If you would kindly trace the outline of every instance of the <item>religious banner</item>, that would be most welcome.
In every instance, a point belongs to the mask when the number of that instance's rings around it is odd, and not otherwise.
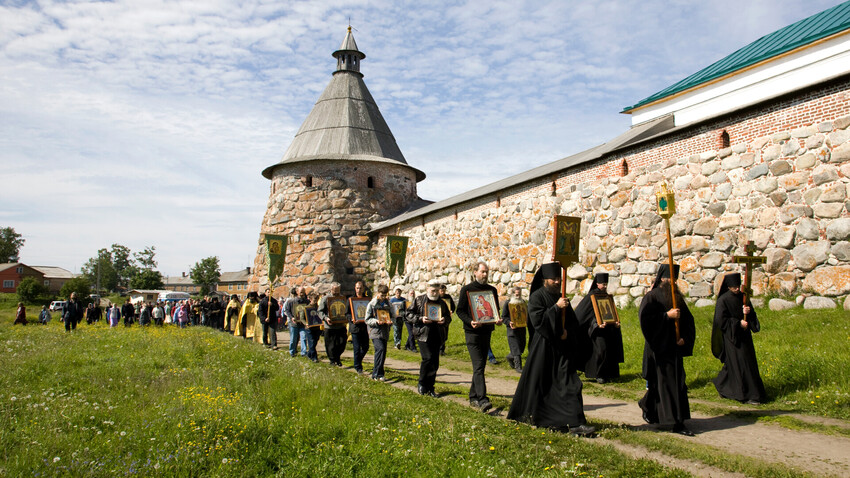
[[[493,292],[488,289],[483,291],[467,291],[468,301],[472,310],[473,321],[484,324],[489,323],[495,323],[498,319],[497,314],[499,310]]]
[[[523,301],[516,303],[509,303],[508,305],[510,320],[514,328],[523,328],[527,327],[527,303]]]
[[[377,309],[376,312],[376,317],[378,324],[387,325],[392,325],[391,310]]]
[[[342,296],[335,296],[327,299],[328,318],[331,323],[337,325],[346,323],[348,320],[346,316],[348,309],[347,299]]]
[[[579,246],[581,217],[559,216],[555,215],[554,220],[553,247],[553,259],[561,264],[565,270],[571,264],[579,261]]]
[[[288,236],[284,236],[265,234],[264,237],[266,244],[266,261],[268,265],[268,275],[269,279],[272,283],[282,275],[284,266],[287,245],[288,243]]]
[[[596,321],[599,326],[603,324],[614,324],[619,323],[619,318],[613,296],[609,295],[602,295],[592,294],[591,299]]]
[[[391,280],[394,276],[397,270],[399,274],[404,274],[404,263],[406,255],[409,238],[404,236],[386,236],[386,267]]]
[[[364,298],[349,298],[350,307],[352,318],[352,322],[359,323],[365,322],[366,316],[366,309],[368,305],[371,300],[372,299],[368,297]]]
[[[322,327],[322,320],[318,312],[318,308],[312,305],[308,305],[304,310],[306,317],[306,324],[308,328]]]

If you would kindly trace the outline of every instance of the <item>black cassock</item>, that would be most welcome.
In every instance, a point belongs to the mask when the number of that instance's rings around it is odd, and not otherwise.
[[[676,345],[675,323],[666,316],[667,311],[673,308],[669,285],[662,285],[651,290],[642,300],[639,310],[640,326],[645,339],[642,374],[647,381],[647,392],[638,404],[644,412],[647,419],[652,423],[671,424],[681,423],[690,417],[683,357],[692,356],[695,338],[695,330],[694,319],[681,295],[677,293],[677,305],[680,310],[679,329],[684,345],[680,346]]]
[[[740,322],[743,318],[743,295],[727,291],[719,297],[716,304],[712,334],[712,350],[724,365],[713,382],[718,392],[723,397],[743,402],[752,400],[762,402],[766,401],[766,394],[759,371],[751,333],[760,331],[760,326],[754,307],[747,316],[748,329],[741,328]]]
[[[619,364],[624,362],[623,341],[620,328],[609,324],[604,328],[600,328],[596,321],[591,296],[604,297],[608,294],[600,289],[593,289],[580,302],[575,311],[581,330],[588,334],[593,346],[592,354],[585,364],[578,368],[584,371],[587,378],[597,378],[608,379],[620,377]]]
[[[552,294],[542,287],[530,295],[528,303],[528,318],[535,331],[529,349],[527,360],[518,384],[508,415],[510,419],[548,428],[575,427],[586,423],[581,392],[582,384],[576,372],[576,365],[587,358],[581,354],[580,350],[589,350],[588,335],[579,333],[578,324],[575,314],[569,305],[565,310],[567,338],[561,341],[563,330],[561,310],[555,305],[561,294]]]

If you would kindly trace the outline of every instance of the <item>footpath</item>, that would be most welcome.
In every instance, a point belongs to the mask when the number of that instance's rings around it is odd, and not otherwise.
[[[754,422],[729,415],[709,415],[693,411],[687,425],[697,436],[685,437],[667,432],[644,422],[636,400],[632,402],[584,393],[583,397],[585,413],[590,424],[598,420],[624,426],[632,430],[654,431],[680,440],[685,444],[691,443],[712,447],[729,454],[742,455],[768,463],[779,463],[806,473],[822,476],[850,477],[850,438],[815,433],[803,430],[792,430],[778,425]],[[697,476],[712,477],[739,477],[744,475],[725,471],[694,460],[687,460],[614,440],[595,438],[595,442],[611,446],[632,457],[650,459],[667,466],[684,470]],[[469,405],[466,394],[441,393],[440,385],[467,390],[471,383],[471,374],[456,369],[469,368],[469,363],[443,356],[438,374],[436,391],[442,399]],[[518,376],[515,372],[503,370],[488,370],[486,376],[488,394],[492,399],[501,398],[510,403],[516,389]],[[402,374],[419,377],[419,354],[406,352],[410,357],[403,360],[387,356],[385,368]],[[279,353],[288,353],[289,335],[287,331],[278,332]],[[823,420],[818,423],[850,427],[850,423],[840,420]],[[415,392],[415,387],[390,380],[386,384]],[[328,363],[321,340],[317,347],[320,362]],[[508,410],[497,407],[488,414],[505,418]],[[342,357],[351,363],[352,354],[350,343]],[[371,364],[372,354],[367,352],[363,365]],[[769,404],[759,407],[760,411],[769,412]],[[346,367],[354,373],[353,366]]]

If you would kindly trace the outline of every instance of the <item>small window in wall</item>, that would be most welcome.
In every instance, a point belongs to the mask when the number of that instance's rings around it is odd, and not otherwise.
[[[626,160],[624,158],[621,165],[621,176],[625,176],[629,174],[629,166]]]
[[[354,268],[349,266],[346,266],[345,269],[345,273],[349,275],[353,275],[354,273]]]
[[[14,288],[15,288],[15,281],[13,280],[4,280],[3,283],[3,288],[7,289]]]
[[[551,184],[551,196],[556,196],[557,194],[557,181],[555,180],[553,180]]]
[[[44,286],[49,287],[50,284],[50,280],[46,279],[44,281]]]
[[[370,188],[374,188],[374,178],[371,176],[370,175],[367,179],[367,187]]]
[[[723,130],[720,136],[720,147],[721,149],[730,147],[730,137],[727,131]]]
[[[22,274],[23,272],[23,267],[20,267],[20,266],[16,268],[16,273],[18,274]]]
[[[312,187],[313,183],[313,179],[312,176],[307,175],[309,176],[306,176],[302,177],[302,184],[306,187]]]
[[[496,202],[496,207],[500,207],[501,205],[501,197],[498,197],[497,195]]]

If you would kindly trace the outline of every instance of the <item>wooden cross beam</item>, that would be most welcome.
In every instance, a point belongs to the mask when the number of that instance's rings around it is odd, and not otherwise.
[[[752,277],[752,267],[756,264],[766,264],[766,256],[756,256],[752,254],[758,249],[755,246],[753,241],[748,241],[745,247],[746,256],[733,256],[734,263],[741,263],[745,265],[745,282],[742,288],[742,292],[745,294],[744,301],[746,304],[747,297],[752,295],[752,289],[751,285]]]

